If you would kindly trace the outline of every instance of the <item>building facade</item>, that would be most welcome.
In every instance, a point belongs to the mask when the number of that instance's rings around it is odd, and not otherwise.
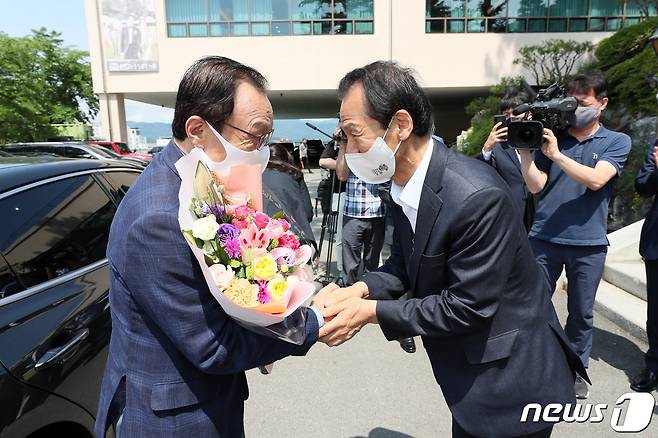
[[[646,12],[618,0],[87,0],[86,8],[94,89],[99,96],[103,137],[115,140],[127,140],[124,100],[129,99],[173,108],[178,83],[186,68],[198,58],[208,55],[226,56],[255,67],[268,78],[270,86],[269,96],[277,118],[333,117],[337,111],[336,89],[339,80],[349,70],[376,60],[394,60],[415,70],[434,103],[438,131],[450,139],[468,124],[463,109],[469,99],[482,94],[502,77],[523,73],[513,62],[520,47],[556,38],[597,42],[615,30],[638,22]]]

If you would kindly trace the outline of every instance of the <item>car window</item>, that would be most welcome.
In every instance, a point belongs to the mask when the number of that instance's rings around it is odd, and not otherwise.
[[[113,193],[119,201],[124,197],[128,190],[139,176],[141,174],[134,172],[108,172],[104,174],[113,189]]]
[[[93,158],[91,154],[88,152],[80,148],[76,147],[67,146],[61,149],[65,150],[64,151],[64,155],[67,157],[74,158]]]
[[[131,151],[126,143],[118,142],[114,144],[116,144],[122,154],[125,154],[133,152]]]
[[[0,230],[0,250],[23,286],[29,288],[45,281],[50,280],[105,258],[105,253],[111,222],[115,212],[115,207],[106,194],[90,175],[85,175],[57,181],[39,186],[0,200],[0,215],[3,219],[3,226]]]
[[[9,268],[9,267],[2,256],[0,256],[0,299],[1,299],[23,289],[21,288],[17,280]]]

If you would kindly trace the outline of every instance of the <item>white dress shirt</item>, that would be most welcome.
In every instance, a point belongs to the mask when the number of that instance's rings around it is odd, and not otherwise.
[[[392,181],[391,186],[391,197],[396,204],[400,205],[412,228],[415,233],[418,210],[422,190],[430,162],[433,150],[433,142],[431,138],[422,159],[413,175],[405,185],[401,186]]]

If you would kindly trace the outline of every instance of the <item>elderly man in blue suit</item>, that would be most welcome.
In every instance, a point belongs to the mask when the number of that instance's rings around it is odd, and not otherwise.
[[[643,166],[636,175],[635,186],[638,195],[645,197],[654,197],[653,204],[647,215],[641,231],[640,246],[640,253],[644,260],[647,280],[647,332],[649,344],[649,348],[645,356],[645,369],[632,380],[631,387],[634,391],[649,392],[658,387],[658,195],[658,146],[658,140],[649,150]]]
[[[331,284],[324,291],[332,291],[315,300],[329,320],[320,331],[321,340],[332,347],[351,339],[366,323],[378,324],[388,341],[420,334],[435,376],[453,416],[453,437],[549,437],[553,424],[545,421],[529,422],[523,420],[524,407],[530,404],[575,403],[574,372],[585,372],[581,361],[569,346],[551,303],[549,286],[533,256],[520,216],[514,207],[509,189],[488,165],[453,151],[432,137],[433,125],[431,103],[410,71],[390,62],[379,61],[349,72],[339,84],[341,125],[347,137],[346,160],[352,171],[367,182],[370,177],[390,178],[393,215],[395,226],[392,255],[377,271],[366,274],[360,282],[342,290]],[[410,299],[398,300],[405,292],[410,292]]]
[[[243,411],[248,392],[245,370],[265,365],[290,355],[304,355],[317,339],[322,317],[317,309],[305,308],[304,342],[297,345],[262,336],[245,329],[229,317],[210,293],[199,267],[180,231],[178,220],[180,178],[175,167],[176,161],[195,147],[203,150],[209,163],[221,164],[231,149],[254,153],[266,163],[268,156],[257,151],[267,147],[272,130],[272,109],[265,93],[266,79],[255,70],[227,58],[207,57],[196,62],[187,70],[179,86],[172,129],[174,138],[154,159],[123,199],[112,225],[107,253],[111,270],[110,303],[113,329],[95,428],[96,436],[102,437],[110,427],[118,428],[120,437],[239,437],[244,435]]]

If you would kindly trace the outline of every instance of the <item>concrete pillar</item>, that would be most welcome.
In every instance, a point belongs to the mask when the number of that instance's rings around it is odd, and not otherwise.
[[[99,94],[99,102],[102,136],[104,140],[127,142],[128,138],[127,126],[125,113],[124,94],[113,93],[111,94]]]

